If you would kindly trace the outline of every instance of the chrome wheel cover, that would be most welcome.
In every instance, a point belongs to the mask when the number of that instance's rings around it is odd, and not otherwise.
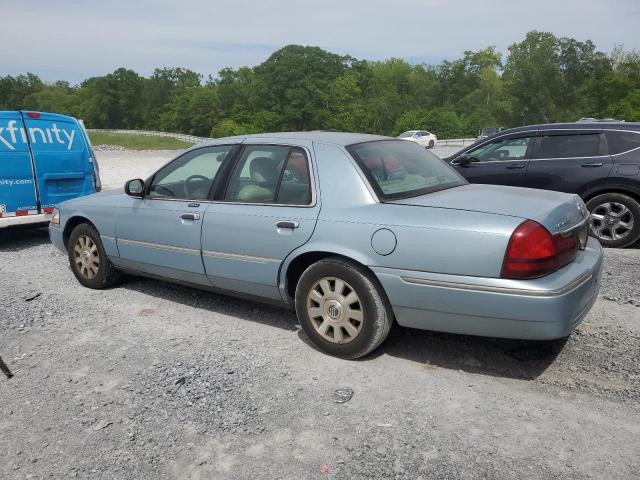
[[[616,202],[607,202],[596,206],[591,212],[590,223],[590,227],[592,232],[598,239],[608,241],[615,241],[624,239],[630,234],[634,226],[634,218],[633,214],[626,205]]]
[[[89,237],[85,235],[78,236],[78,238],[74,247],[74,259],[78,272],[84,277],[88,279],[93,279],[98,273],[100,265],[100,260],[98,248],[94,241]]]
[[[362,303],[354,289],[347,283],[337,277],[323,277],[315,283],[309,291],[306,304],[308,315],[315,329],[324,339],[333,343],[344,344],[351,342],[360,334],[363,324],[363,308]]]

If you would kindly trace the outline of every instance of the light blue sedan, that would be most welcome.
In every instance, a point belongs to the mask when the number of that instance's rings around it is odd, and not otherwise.
[[[83,286],[100,289],[115,285],[121,272],[159,278],[191,286],[293,306],[308,338],[321,350],[347,359],[365,355],[383,343],[394,321],[405,327],[475,335],[524,339],[553,339],[567,336],[585,316],[597,298],[603,255],[599,242],[588,236],[588,212],[577,195],[520,188],[468,184],[460,175],[433,154],[411,142],[362,134],[308,132],[255,135],[222,139],[187,150],[146,180],[130,180],[123,191],[105,192],[65,202],[55,211],[49,230],[52,242],[69,256],[72,271]]]

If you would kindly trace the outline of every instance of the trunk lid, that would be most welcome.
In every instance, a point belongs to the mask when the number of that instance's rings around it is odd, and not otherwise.
[[[437,208],[472,211],[499,215],[503,215],[533,220],[543,225],[552,234],[564,231],[582,222],[588,218],[588,211],[581,198],[577,195],[551,191],[516,187],[476,184],[470,184],[415,197],[390,201],[390,203]]]

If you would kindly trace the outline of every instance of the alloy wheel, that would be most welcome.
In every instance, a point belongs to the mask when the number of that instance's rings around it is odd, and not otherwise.
[[[322,277],[312,286],[307,296],[307,312],[315,329],[325,340],[335,343],[343,344],[351,342],[360,334],[363,324],[363,313],[362,302],[354,289],[347,282],[335,277]]]
[[[74,246],[74,259],[78,272],[84,277],[88,279],[93,279],[98,272],[100,265],[100,258],[98,248],[94,241],[88,236],[84,235],[80,235],[77,240]]]
[[[598,239],[609,241],[614,240],[621,240],[627,237],[633,229],[634,225],[634,216],[630,209],[622,203],[616,202],[607,202],[596,206],[591,212],[590,225],[591,230]]]

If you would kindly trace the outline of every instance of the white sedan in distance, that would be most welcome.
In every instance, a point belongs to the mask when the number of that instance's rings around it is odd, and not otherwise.
[[[436,145],[437,139],[436,135],[427,131],[421,130],[413,130],[411,131],[407,131],[399,135],[398,138],[406,140],[412,141],[426,148],[432,148]]]

